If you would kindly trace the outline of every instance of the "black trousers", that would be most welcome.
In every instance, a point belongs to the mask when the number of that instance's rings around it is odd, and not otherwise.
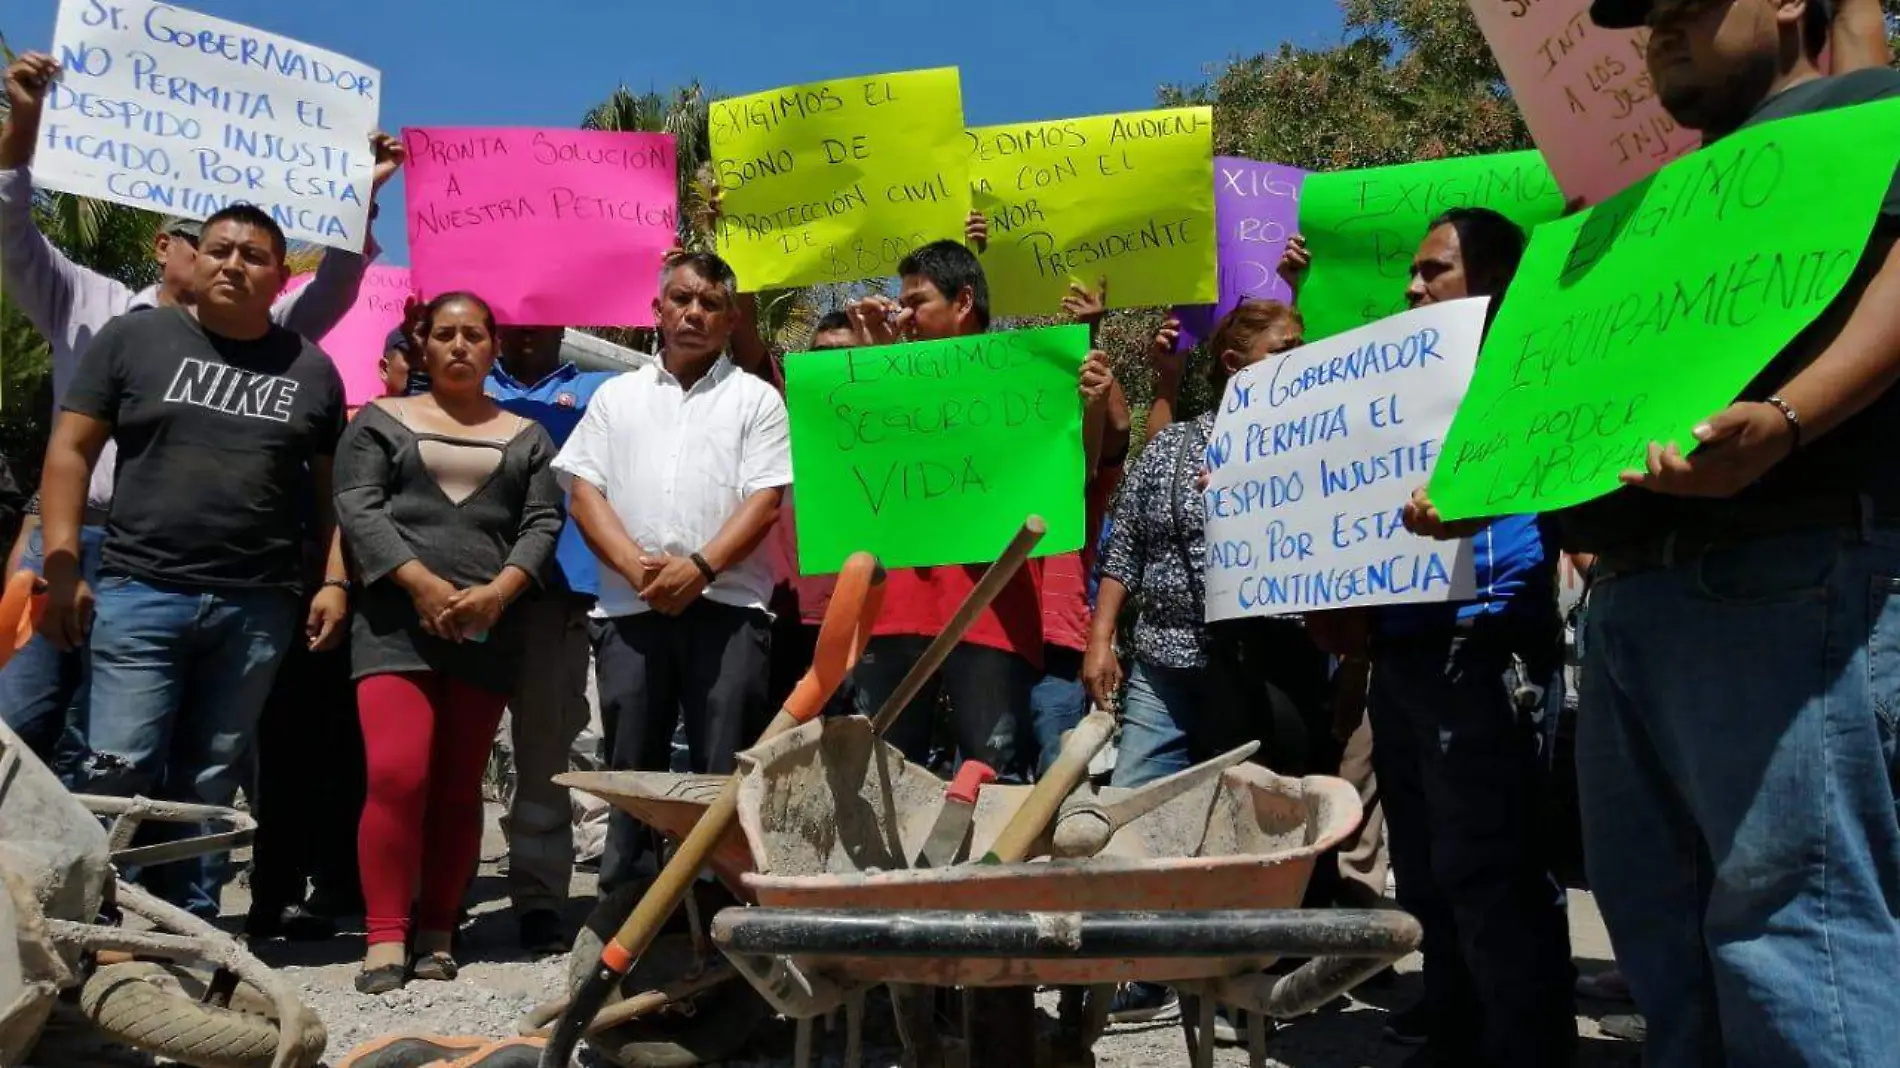
[[[669,767],[672,739],[682,720],[693,772],[726,773],[736,769],[735,753],[750,747],[772,714],[767,700],[771,644],[770,624],[764,611],[722,605],[701,598],[676,618],[650,612],[604,621],[596,630],[596,673],[609,766],[612,770],[665,770]],[[601,893],[607,894],[633,877],[632,866],[643,850],[644,833],[631,817],[616,811],[611,818],[601,868]]]
[[[1374,735],[1373,760],[1383,798],[1399,902],[1424,928],[1424,979],[1433,1045],[1443,1054],[1501,1068],[1563,1068],[1571,1063],[1576,1043],[1572,966],[1563,891],[1549,870],[1546,792],[1551,772],[1550,741],[1562,701],[1561,634],[1553,609],[1549,620],[1487,616],[1398,636],[1375,637],[1367,708]]]
[[[366,788],[364,749],[347,644],[329,652],[311,653],[301,641],[294,641],[275,679],[258,728],[252,891],[255,911],[265,912],[305,902],[307,890],[326,907],[356,911],[361,898],[356,844]]]

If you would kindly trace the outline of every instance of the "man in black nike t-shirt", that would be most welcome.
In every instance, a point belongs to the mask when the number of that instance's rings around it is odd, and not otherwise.
[[[346,417],[344,392],[333,364],[317,346],[271,321],[270,308],[285,280],[283,232],[270,217],[252,206],[232,206],[205,221],[196,266],[194,309],[156,308],[119,317],[95,336],[67,393],[47,454],[41,500],[49,603],[40,630],[62,648],[90,643],[92,671],[88,757],[79,785],[90,792],[226,805],[233,799],[274,672],[298,631],[304,515],[313,513],[326,544],[332,536],[331,458]],[[79,532],[91,468],[108,438],[118,445],[118,487],[109,512],[98,590],[90,589],[78,571]],[[328,575],[305,620],[305,640],[321,647],[337,637],[348,606],[340,553],[333,552]],[[167,897],[201,915],[216,916],[218,881],[204,864],[183,863],[155,869]]]

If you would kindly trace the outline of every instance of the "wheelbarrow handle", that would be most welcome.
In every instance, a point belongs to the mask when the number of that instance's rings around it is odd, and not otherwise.
[[[4,666],[6,662],[32,639],[38,622],[45,609],[46,597],[39,591],[40,577],[30,570],[21,569],[9,576],[0,597],[0,666]]]
[[[576,990],[540,1057],[541,1068],[565,1068],[586,1029],[620,980],[650,945],[665,920],[672,914],[736,818],[740,776],[734,773],[651,884],[614,936],[604,946],[595,969]],[[780,711],[760,735],[760,743],[816,716],[861,654],[881,608],[886,573],[870,553],[855,553],[846,561],[823,623],[813,664]]]
[[[886,589],[886,572],[872,554],[859,552],[847,559],[840,573],[818,635],[813,662],[761,736],[760,742],[811,720],[820,713],[862,655],[880,613]]]

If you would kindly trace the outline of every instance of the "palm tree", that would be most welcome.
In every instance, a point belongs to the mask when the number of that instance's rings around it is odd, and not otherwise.
[[[583,129],[623,132],[665,132],[675,136],[678,162],[679,242],[684,249],[712,250],[716,218],[711,207],[714,184],[711,162],[709,124],[710,101],[705,90],[696,80],[666,95],[651,91],[639,95],[622,85],[581,120]],[[760,336],[778,353],[807,346],[823,305],[815,289],[773,289],[756,293]],[[651,330],[599,331],[615,342],[640,349],[651,349]]]

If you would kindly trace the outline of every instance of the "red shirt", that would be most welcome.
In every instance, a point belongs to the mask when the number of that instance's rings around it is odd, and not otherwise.
[[[945,628],[955,611],[986,570],[986,565],[968,564],[890,570],[881,614],[873,636],[913,636],[934,637]],[[964,635],[964,642],[1015,653],[1039,668],[1043,665],[1042,617],[1039,590],[1042,561],[1031,560],[1021,568]]]
[[[1081,553],[1068,553],[1044,559],[1042,623],[1044,640],[1047,644],[1081,652],[1086,652],[1091,624],[1090,607],[1088,603],[1083,559]]]
[[[801,576],[798,564],[797,541],[792,487],[785,487],[778,519],[768,537],[763,551],[769,552],[775,575],[780,579],[780,588],[773,601],[785,610],[795,610],[802,622],[813,625],[822,623],[836,584],[836,575]]]

